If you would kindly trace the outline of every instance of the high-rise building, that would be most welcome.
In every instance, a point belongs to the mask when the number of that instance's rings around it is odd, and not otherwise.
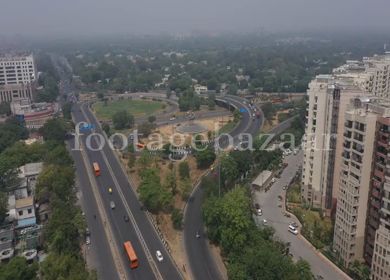
[[[362,97],[353,99],[353,103],[349,105],[344,115],[345,122],[344,124],[345,132],[343,135],[343,147],[340,160],[337,162],[339,175],[337,207],[334,232],[333,247],[339,252],[339,256],[345,267],[349,268],[352,263],[355,259],[363,259],[363,255],[365,242],[367,213],[374,201],[369,202],[374,160],[375,140],[376,126],[378,114],[370,109],[364,107],[371,101],[368,97]]]
[[[31,56],[4,57],[0,57],[0,102],[10,102],[24,98],[34,99],[34,95],[38,77],[34,56],[30,55]]]
[[[344,135],[344,126],[343,117],[338,117],[344,115],[347,105],[351,97],[364,95],[364,92],[355,85],[353,79],[349,78],[341,78],[336,75],[318,75],[309,85],[309,89],[307,93],[309,97],[307,110],[306,121],[305,146],[302,179],[303,185],[301,190],[302,201],[310,206],[322,209],[326,215],[331,215],[331,210],[335,211],[337,196],[338,183],[334,184],[338,177],[338,173],[339,167],[334,163],[340,158],[342,143],[339,135]]]

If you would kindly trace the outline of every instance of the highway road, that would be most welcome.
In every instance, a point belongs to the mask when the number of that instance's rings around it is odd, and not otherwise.
[[[92,168],[92,162],[98,162],[102,175],[96,178],[96,182],[110,225],[111,229],[126,276],[126,279],[156,279],[156,278],[136,231],[140,232],[152,257],[152,262],[157,268],[163,279],[181,279],[181,276],[172,261],[138,200],[113,152],[106,142],[102,150],[97,150],[99,145],[94,136],[90,137],[92,150],[86,151],[89,156],[89,165],[85,168]],[[131,241],[138,257],[139,267],[135,269],[131,269],[125,256],[122,249],[124,241]],[[92,113],[88,110],[80,110],[79,104],[74,104],[72,108],[74,117],[77,123],[87,120],[86,115],[90,119],[89,124],[94,124],[96,128],[96,132],[102,134],[98,124],[94,120]],[[94,198],[91,194],[87,195],[83,192],[84,199],[88,197],[84,206],[88,208],[85,212],[89,217],[92,208],[96,214],[93,202]],[[91,233],[91,244],[103,244],[107,241],[104,234],[95,234]],[[109,262],[112,258],[111,254],[102,253],[101,263]],[[81,139],[85,145],[87,139],[93,131],[88,130],[83,132]],[[160,263],[156,260],[155,253],[159,249],[164,257],[164,261]],[[125,222],[124,215],[128,216],[132,215],[136,223],[135,227],[131,222]],[[112,273],[104,271],[104,275],[113,275],[113,279],[117,273],[111,265]],[[75,156],[76,167],[84,164],[79,157]],[[116,207],[112,210],[110,207],[110,201],[114,201]],[[113,188],[113,193],[109,195],[108,188]],[[72,90],[72,87],[65,87],[66,90]],[[91,231],[98,230],[91,227]]]
[[[303,151],[299,151],[298,155],[290,155],[285,158],[284,162],[288,163],[288,165],[283,172],[280,179],[277,179],[268,192],[255,192],[256,199],[263,211],[263,216],[257,216],[258,220],[258,224],[260,224],[262,219],[266,219],[269,226],[271,226],[276,230],[276,235],[286,242],[290,242],[290,252],[296,260],[302,259],[308,261],[311,265],[311,269],[314,275],[319,275],[326,279],[338,280],[343,278],[339,273],[313,251],[308,245],[308,244],[292,233],[288,232],[288,226],[290,222],[294,221],[292,217],[288,218],[283,215],[281,208],[277,207],[281,204],[278,200],[279,195],[285,198],[285,191],[281,189],[291,177],[298,169],[297,164],[302,163],[303,159]]]
[[[194,191],[188,201],[185,212],[184,223],[184,244],[188,262],[194,279],[199,280],[212,280],[223,279],[209,248],[208,240],[203,238],[196,239],[195,234],[196,230],[199,230],[201,236],[205,236],[204,228],[201,211],[202,199],[203,193],[202,189],[198,187]],[[252,113],[248,106],[242,103],[243,99],[235,98],[225,98],[239,109],[247,109],[248,111],[242,114],[241,122],[238,125],[230,134],[234,137],[243,132],[249,133],[254,136],[262,127],[263,119],[256,119],[253,122],[251,116]],[[226,146],[226,142],[220,146],[224,149]],[[236,144],[240,141],[236,137],[235,144]],[[216,167],[216,172],[218,172],[218,167]]]

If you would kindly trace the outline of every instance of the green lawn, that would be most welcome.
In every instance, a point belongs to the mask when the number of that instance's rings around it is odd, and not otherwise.
[[[295,184],[287,190],[287,196],[288,202],[297,203],[301,203],[300,197],[300,193],[299,184]]]
[[[226,133],[230,132],[235,126],[237,124],[233,121],[231,121],[231,122],[224,125],[223,125],[219,131],[219,134]]]
[[[141,100],[135,100],[125,99],[123,100],[117,100],[107,101],[107,106],[104,106],[104,102],[98,102],[92,105],[93,110],[95,111],[98,118],[111,118],[114,113],[119,110],[128,110],[128,113],[134,115],[147,113],[145,114],[151,114],[156,113],[162,110],[162,105],[165,104],[167,108],[164,110],[169,110],[169,105],[164,102],[151,101]]]

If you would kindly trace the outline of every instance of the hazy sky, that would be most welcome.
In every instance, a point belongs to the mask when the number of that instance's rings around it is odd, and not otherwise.
[[[1,0],[0,19],[0,34],[11,34],[20,33],[24,35],[63,34],[91,34],[124,33],[175,32],[188,31],[192,29],[213,30],[231,30],[235,31],[250,30],[259,27],[265,27],[267,31],[319,28],[336,28],[371,27],[390,28],[390,0],[198,0],[194,1],[182,0],[79,0]]]

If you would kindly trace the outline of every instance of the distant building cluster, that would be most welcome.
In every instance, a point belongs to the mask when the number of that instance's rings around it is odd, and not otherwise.
[[[332,75],[319,75],[309,83],[306,116],[306,129],[303,142],[304,150],[301,196],[303,202],[309,206],[322,209],[324,215],[335,217],[333,248],[344,266],[350,269],[354,259],[363,260],[371,267],[372,279],[390,279],[390,112],[390,76],[389,72],[390,62],[390,53],[371,57],[364,57],[362,61],[350,61],[338,68],[334,69]]]
[[[8,211],[2,227],[0,227],[0,262],[7,262],[13,257],[17,255],[24,256],[27,260],[32,262],[37,259],[37,251],[36,247],[43,245],[43,223],[48,219],[49,211],[48,204],[39,205],[35,203],[34,197],[36,180],[43,168],[43,162],[27,164],[19,168],[18,182],[15,186],[9,187],[4,191],[8,194]]]

